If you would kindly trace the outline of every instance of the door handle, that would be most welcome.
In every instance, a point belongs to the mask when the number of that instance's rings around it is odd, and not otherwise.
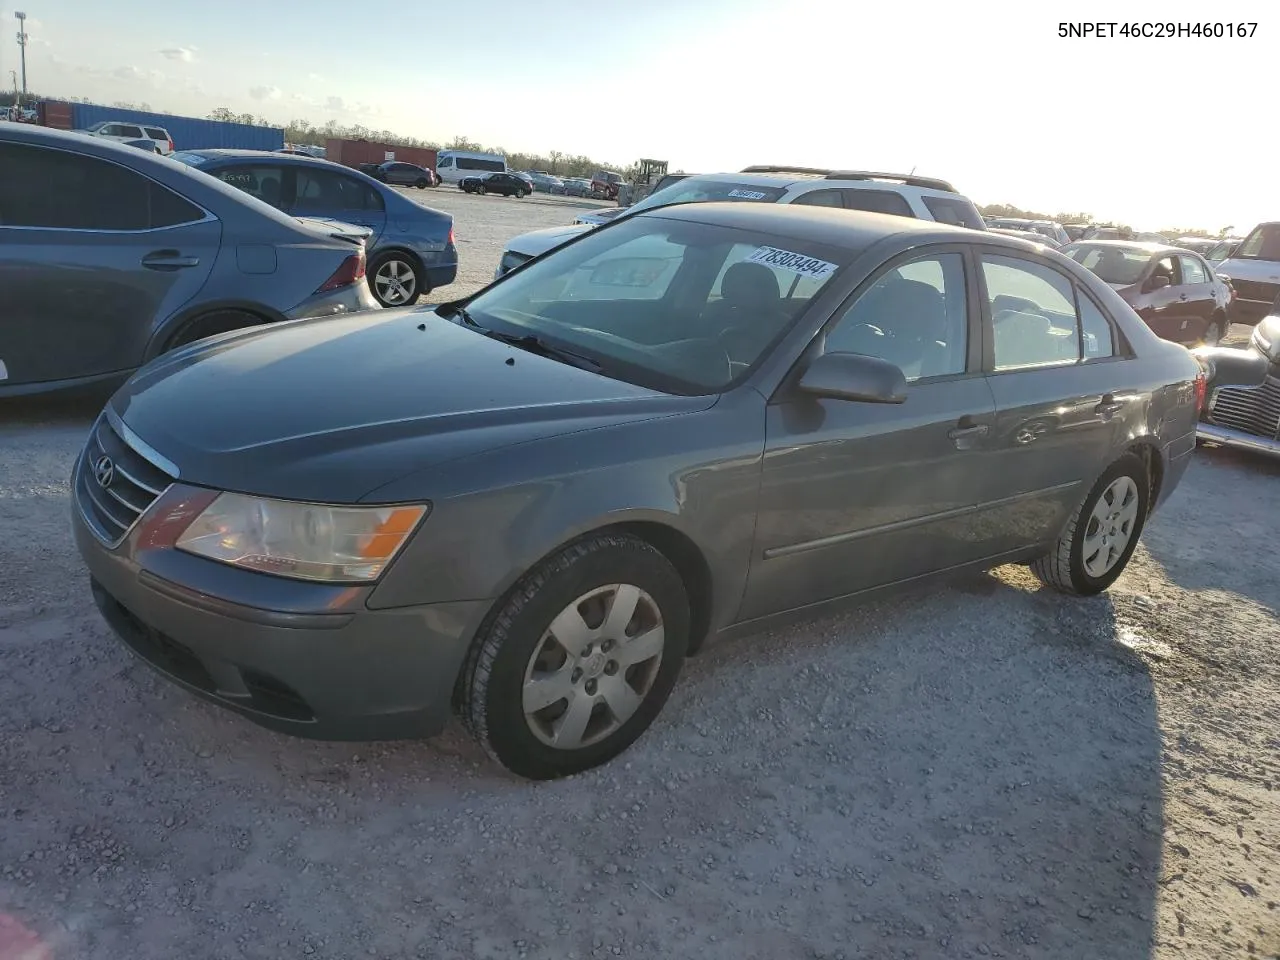
[[[960,419],[956,427],[949,430],[947,436],[958,449],[968,449],[972,441],[989,433],[989,425],[975,423],[972,417],[966,415]]]
[[[148,254],[142,258],[141,265],[149,269],[162,270],[173,270],[198,266],[200,262],[198,257],[185,256],[176,250],[162,250]]]
[[[1113,394],[1108,393],[1103,396],[1098,404],[1095,408],[1096,412],[1106,418],[1108,418],[1124,407],[1123,401],[1117,400]]]

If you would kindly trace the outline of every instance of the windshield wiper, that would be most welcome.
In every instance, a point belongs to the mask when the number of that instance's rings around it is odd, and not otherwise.
[[[534,334],[512,334],[485,327],[475,320],[463,306],[455,301],[440,305],[436,312],[447,318],[456,317],[466,326],[486,336],[508,345],[583,369],[595,372],[601,370],[601,364],[594,359],[551,345]]]
[[[480,328],[476,328],[486,336],[512,346],[586,370],[595,372],[601,370],[601,364],[595,360],[552,345],[533,334],[510,334],[491,329]]]

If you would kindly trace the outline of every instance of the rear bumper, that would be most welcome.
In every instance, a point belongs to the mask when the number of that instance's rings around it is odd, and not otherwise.
[[[289,320],[307,319],[372,310],[382,308],[363,279],[337,290],[311,296],[284,314]]]
[[[1237,449],[1274,456],[1280,456],[1280,440],[1263,437],[1215,424],[1200,422],[1197,428],[1197,439],[1211,442]]]
[[[456,280],[458,266],[456,260],[452,263],[424,265],[424,269],[427,291],[449,285]]]

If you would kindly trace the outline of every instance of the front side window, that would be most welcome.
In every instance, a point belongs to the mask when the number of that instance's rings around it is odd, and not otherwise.
[[[142,139],[147,138],[140,127],[129,125],[123,125],[118,128],[117,134],[134,139]]]
[[[454,167],[454,158],[450,156],[438,160],[437,168],[444,168],[448,169]]]
[[[1171,256],[1165,256],[1156,261],[1153,268],[1152,279],[1161,278],[1167,279],[1169,287],[1179,285],[1182,281],[1181,269],[1178,264],[1178,258]]]
[[[1078,322],[1072,285],[1066,277],[1051,268],[1020,258],[984,254],[981,259],[994,337],[994,370],[1001,371],[1060,364],[1074,364],[1079,359]]]
[[[1185,256],[1179,257],[1184,284],[1201,284],[1206,282],[1206,274],[1203,266],[1198,259]]]
[[[1280,261],[1280,223],[1262,224],[1255,228],[1241,244],[1239,250],[1234,256],[1245,259],[1254,259],[1270,261]]]
[[[652,216],[630,218],[540,258],[476,296],[466,307],[474,320],[483,327],[502,333],[534,336],[597,362],[603,374],[670,392],[702,394],[722,391],[756,365],[853,254],[846,250],[701,223],[689,223]]]
[[[219,168],[210,172],[213,176],[277,208],[282,208],[286,201],[283,188],[284,170],[280,167],[261,165],[233,165]]]
[[[968,325],[963,258],[959,253],[948,253],[912,261],[895,268],[878,278],[843,314],[838,316],[826,334],[825,351],[855,353],[887,360],[902,369],[908,380],[963,373],[966,368]]]
[[[0,179],[0,226],[15,226],[104,231],[140,231],[202,220],[204,213],[198,207],[168,189],[131,170],[105,160],[41,147],[11,144],[0,146],[0,167],[5,173]]]
[[[333,171],[301,167],[296,170],[296,184],[293,211],[299,213],[322,213],[328,211],[360,211],[381,210],[383,206],[382,198],[373,188],[352,178]]]

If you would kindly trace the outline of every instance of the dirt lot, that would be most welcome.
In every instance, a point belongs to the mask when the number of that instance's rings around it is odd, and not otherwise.
[[[1110,595],[1081,602],[1043,593],[1020,567],[709,650],[691,663],[658,724],[617,764],[569,781],[534,786],[505,777],[456,729],[434,743],[339,745],[285,739],[183,694],[129,656],[96,615],[67,528],[67,474],[99,400],[0,405],[0,960],[202,958],[489,958],[686,957],[713,960],[828,958],[1280,958],[1280,523],[1275,516],[1280,465],[1204,450]],[[520,231],[573,219],[565,204],[472,197],[444,188],[422,198],[455,214],[464,267],[458,293],[491,277],[503,240]]]

